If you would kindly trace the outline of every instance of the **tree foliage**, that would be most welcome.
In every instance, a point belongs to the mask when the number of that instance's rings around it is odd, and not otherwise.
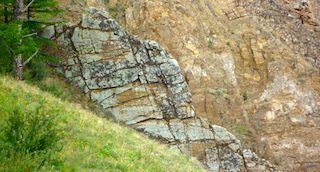
[[[1,47],[5,49],[5,51],[6,51],[13,56],[14,56],[18,54],[23,54],[26,56],[30,56],[32,52],[36,50],[37,45],[35,41],[34,37],[27,35],[31,33],[30,32],[29,28],[26,27],[22,29],[19,28],[19,21],[15,21],[7,24],[1,24],[0,27],[1,32],[0,33],[0,38],[1,44],[0,42]]]
[[[7,73],[12,71],[14,66],[12,66],[13,62],[18,57],[22,59],[20,64],[22,68],[35,57],[39,55],[39,50],[41,50],[41,45],[49,40],[45,40],[38,35],[39,32],[44,25],[48,23],[53,23],[56,21],[53,17],[62,11],[58,9],[56,0],[0,0],[0,72],[5,72]],[[20,4],[19,8],[17,11],[18,3],[23,3],[23,5]]]

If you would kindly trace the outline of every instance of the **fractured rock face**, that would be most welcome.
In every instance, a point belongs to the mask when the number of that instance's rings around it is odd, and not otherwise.
[[[90,8],[88,12],[83,15],[81,23],[75,26],[65,27],[61,33],[57,33],[54,37],[60,45],[64,46],[69,51],[63,67],[65,75],[68,80],[78,87],[104,110],[110,112],[110,116],[114,119],[165,143],[173,148],[197,158],[210,171],[243,171],[258,167],[254,165],[248,168],[244,159],[240,142],[233,135],[223,128],[209,123],[195,114],[188,85],[180,70],[178,62],[155,41],[142,40],[125,32],[104,10]],[[259,158],[251,158],[252,164],[262,165],[265,171],[277,171],[274,167],[267,163],[258,163]],[[234,63],[230,62],[229,68]]]
[[[187,79],[196,113],[232,131],[243,140],[244,147],[253,149],[261,156],[266,157],[280,166],[283,171],[313,171],[313,169],[320,169],[319,139],[320,113],[319,109],[320,97],[320,72],[319,68],[320,60],[320,0],[199,0],[195,1],[185,0],[114,0],[126,7],[120,18],[129,31],[141,37],[155,40],[167,49],[177,60]]]

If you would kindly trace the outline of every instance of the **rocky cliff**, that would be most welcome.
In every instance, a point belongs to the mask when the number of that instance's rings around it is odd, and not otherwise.
[[[45,29],[43,35],[48,38],[56,40],[64,50],[65,60],[63,67],[64,74],[69,81],[82,90],[91,100],[95,102],[104,110],[106,114],[118,121],[146,134],[168,145],[172,148],[195,157],[210,171],[277,171],[275,167],[248,149],[243,149],[238,139],[224,128],[214,125],[195,113],[192,103],[192,96],[185,78],[181,72],[178,62],[164,49],[156,41],[143,40],[129,34],[120,27],[115,20],[111,19],[106,11],[94,8],[90,8],[88,12],[84,13],[79,23],[75,25],[63,26],[50,26]]]
[[[74,26],[80,23],[82,10],[86,5],[101,6],[106,6],[112,15],[130,32],[142,38],[155,40],[175,58],[178,62],[192,96],[192,102],[196,116],[206,118],[209,122],[223,126],[236,135],[242,142],[242,146],[254,150],[259,156],[267,158],[279,166],[282,171],[317,171],[320,167],[320,135],[319,131],[320,121],[319,109],[320,77],[319,65],[320,37],[320,4],[319,0],[183,0],[108,0],[103,3],[98,0],[82,1],[60,0]]]
[[[185,76],[191,92],[194,107],[197,114],[207,118],[211,122],[224,126],[242,139],[244,146],[254,150],[261,156],[266,157],[280,166],[283,171],[316,171],[320,168],[319,121],[319,94],[320,90],[319,55],[320,51],[319,12],[320,2],[316,0],[202,0],[149,0],[129,1],[113,0],[108,5],[112,10],[120,6],[124,7],[119,12],[123,15],[117,15],[122,24],[131,32],[145,38],[156,40],[171,53],[177,59]]]

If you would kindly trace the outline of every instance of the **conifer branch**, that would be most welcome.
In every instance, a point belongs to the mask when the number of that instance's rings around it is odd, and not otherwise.
[[[28,8],[33,4],[35,0],[33,0],[24,8],[24,12],[27,11]]]
[[[39,50],[38,48],[35,53],[28,58],[23,64],[24,67],[26,64],[27,64],[38,54]]]

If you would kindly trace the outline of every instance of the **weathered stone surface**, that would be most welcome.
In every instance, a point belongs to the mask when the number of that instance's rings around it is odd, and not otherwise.
[[[89,30],[76,27],[74,31],[71,39],[76,50],[78,52],[81,54],[91,54],[102,53],[103,51],[104,45],[110,38],[112,36],[104,32],[96,30]]]
[[[117,12],[118,21],[130,31],[140,37],[155,40],[168,50],[178,61],[185,76],[192,94],[193,105],[197,115],[207,118],[213,123],[219,123],[243,139],[243,146],[255,149],[259,155],[270,159],[281,167],[283,171],[316,171],[320,168],[319,157],[319,113],[314,106],[319,102],[320,80],[319,64],[320,4],[319,0],[199,0],[195,1],[187,0],[110,0],[106,7],[113,9],[118,9],[119,5],[124,8]],[[152,60],[156,65],[141,65],[145,75],[139,75],[139,82],[144,84],[157,83],[164,81],[160,74],[158,65],[165,61],[165,55],[161,58],[153,58],[162,52],[148,52],[143,42],[137,47],[131,47],[138,64],[145,64]],[[80,23],[82,14],[82,7],[88,5],[105,6],[97,0],[77,1],[71,0],[62,0],[62,4],[75,26]],[[156,102],[161,102],[160,109],[168,116],[174,117],[176,109],[171,105],[176,103],[173,98],[163,99],[158,98]],[[278,81],[285,81],[285,85],[293,83],[298,93],[286,91],[287,85],[277,90]],[[79,76],[70,79],[82,87],[88,89],[75,68],[70,70]],[[101,20],[96,16],[86,20],[97,24],[91,26],[87,24],[79,27],[94,27],[98,28],[100,23],[108,23]],[[66,46],[70,45],[69,37],[62,34],[58,40]],[[167,97],[166,89],[160,92],[153,87],[157,96]],[[260,96],[269,94],[262,102]],[[134,45],[140,40],[134,40],[130,45]],[[123,66],[119,63],[115,61],[114,65]],[[106,31],[113,27],[105,26]],[[120,51],[114,51],[108,54],[115,54]],[[306,98],[297,98],[301,95]]]
[[[256,154],[250,150],[246,149],[244,150],[243,151],[243,158],[246,164],[248,171],[257,172],[263,172],[268,170],[269,168],[272,171],[276,171],[276,170],[270,163],[263,159],[258,158]]]
[[[189,139],[186,132],[186,127],[182,121],[178,119],[173,119],[175,120],[170,120],[169,125],[170,131],[173,135],[176,141],[183,142],[189,141],[187,140]]]
[[[55,29],[54,25],[49,25],[51,26],[48,26],[42,30],[41,36],[45,38],[50,39],[55,35]]]
[[[210,128],[206,128],[206,126],[203,126],[200,119],[197,119],[189,123],[188,124],[186,128],[186,132],[187,136],[190,141],[203,140],[213,140],[214,138],[214,136]]]
[[[175,140],[173,135],[172,134],[166,121],[157,121],[151,120],[139,124],[136,126],[134,127],[139,131],[141,131],[149,135],[154,138],[171,142]]]
[[[221,163],[221,168],[227,170],[225,171],[235,172],[239,172],[244,170],[244,167],[241,165],[244,163],[242,158],[243,157],[238,154],[234,154],[232,150],[228,148],[224,147],[218,147],[218,150]]]
[[[208,161],[207,160],[207,165],[212,172],[219,172],[220,170],[220,160],[219,155],[218,148],[214,147],[212,148],[210,148],[206,149],[206,157]]]
[[[215,139],[220,142],[225,143],[232,143],[232,141],[236,140],[235,136],[228,132],[225,128],[215,125],[211,125],[212,128],[214,133],[215,133]]]
[[[95,8],[91,7],[90,7],[88,11],[89,15],[84,14],[81,21],[81,26],[85,28],[110,31],[110,30],[117,31],[121,31],[120,27],[119,26],[116,21],[111,19],[108,17],[109,15],[107,11],[99,10]]]
[[[319,68],[320,60],[320,0],[199,0],[195,1],[185,0],[115,0],[113,4],[120,4],[126,7],[119,20],[131,32],[141,37],[155,40],[168,50],[178,61],[182,71],[185,75],[192,95],[192,101],[197,115],[207,118],[213,123],[222,125],[242,139],[244,146],[256,150],[258,155],[270,159],[281,166],[283,171],[317,171],[320,167],[319,141],[320,135],[318,131],[320,124],[319,116],[320,88],[320,72]]]
[[[200,160],[209,171],[244,171],[246,167],[241,150],[241,145],[239,140],[225,129],[216,125],[212,125],[206,120],[197,116],[192,105],[192,97],[185,79],[176,60],[155,41],[143,40],[128,34],[114,20],[109,17],[107,12],[99,9],[91,8],[82,16],[81,25],[70,26],[57,38],[57,42],[71,50],[70,55],[64,62],[65,77],[78,87],[104,110],[109,112],[114,119],[165,143],[169,144],[173,148],[196,157]],[[223,55],[220,60],[225,62],[224,68],[229,71],[228,78],[235,81],[235,77],[233,71],[235,67],[233,59]],[[265,167],[267,172],[272,168]]]

